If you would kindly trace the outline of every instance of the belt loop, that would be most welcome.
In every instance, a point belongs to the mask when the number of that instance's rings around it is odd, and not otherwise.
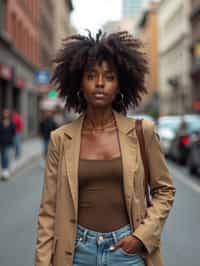
[[[115,244],[116,242],[117,244],[118,238],[117,240],[117,236],[115,232],[112,232],[112,236]]]
[[[87,237],[88,229],[85,229],[83,233],[83,241],[86,241]]]

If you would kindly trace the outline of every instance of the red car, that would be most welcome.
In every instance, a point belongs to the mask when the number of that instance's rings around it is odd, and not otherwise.
[[[178,162],[182,164],[184,164],[187,162],[189,153],[190,153],[190,144],[191,138],[195,132],[196,132],[200,131],[200,116],[198,115],[184,115],[182,118],[182,122],[181,122],[179,127],[176,132],[175,138],[173,140],[171,154],[172,152],[172,158],[176,160]]]

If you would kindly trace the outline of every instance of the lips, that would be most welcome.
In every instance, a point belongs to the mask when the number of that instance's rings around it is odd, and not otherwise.
[[[94,96],[97,98],[104,98],[105,96],[105,94],[100,92],[96,92],[98,93],[94,93]]]

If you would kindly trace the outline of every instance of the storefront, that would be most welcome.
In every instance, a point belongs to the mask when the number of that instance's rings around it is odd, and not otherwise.
[[[13,73],[12,68],[9,67],[5,65],[1,64],[0,65],[0,112],[2,112],[2,110],[6,108],[10,108],[12,103],[11,102],[11,96],[9,92],[11,92],[11,89],[13,81]]]
[[[34,74],[37,70],[37,67],[28,60],[16,49],[15,49],[10,40],[0,33],[0,112],[5,108],[18,111],[21,115],[23,119],[24,123],[23,137],[28,138],[38,133],[38,126],[37,122],[38,118],[38,105],[40,92],[36,90],[34,82]]]
[[[0,62],[0,114],[4,108],[8,109],[11,111],[16,111],[20,113],[24,121],[24,130],[23,134],[25,138],[38,134],[38,114],[39,110],[38,108],[39,102],[39,93],[33,89],[35,87],[30,88],[25,79],[19,75],[16,71],[16,69],[6,65]]]

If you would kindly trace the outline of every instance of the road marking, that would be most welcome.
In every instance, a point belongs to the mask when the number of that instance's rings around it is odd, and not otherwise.
[[[199,185],[193,182],[189,179],[186,179],[185,175],[184,177],[182,176],[176,175],[174,178],[178,179],[179,181],[188,186],[195,191],[199,193],[200,193],[200,186],[197,186]]]
[[[180,182],[189,187],[194,191],[198,193],[200,193],[200,184],[199,184],[193,180],[189,179],[190,178],[190,174],[188,172],[188,176],[186,176],[185,169],[179,168],[178,167],[178,166],[171,164],[173,163],[168,163],[169,167],[170,168],[171,168],[172,173],[175,172],[175,174],[171,176],[174,176],[172,177],[179,180]]]

